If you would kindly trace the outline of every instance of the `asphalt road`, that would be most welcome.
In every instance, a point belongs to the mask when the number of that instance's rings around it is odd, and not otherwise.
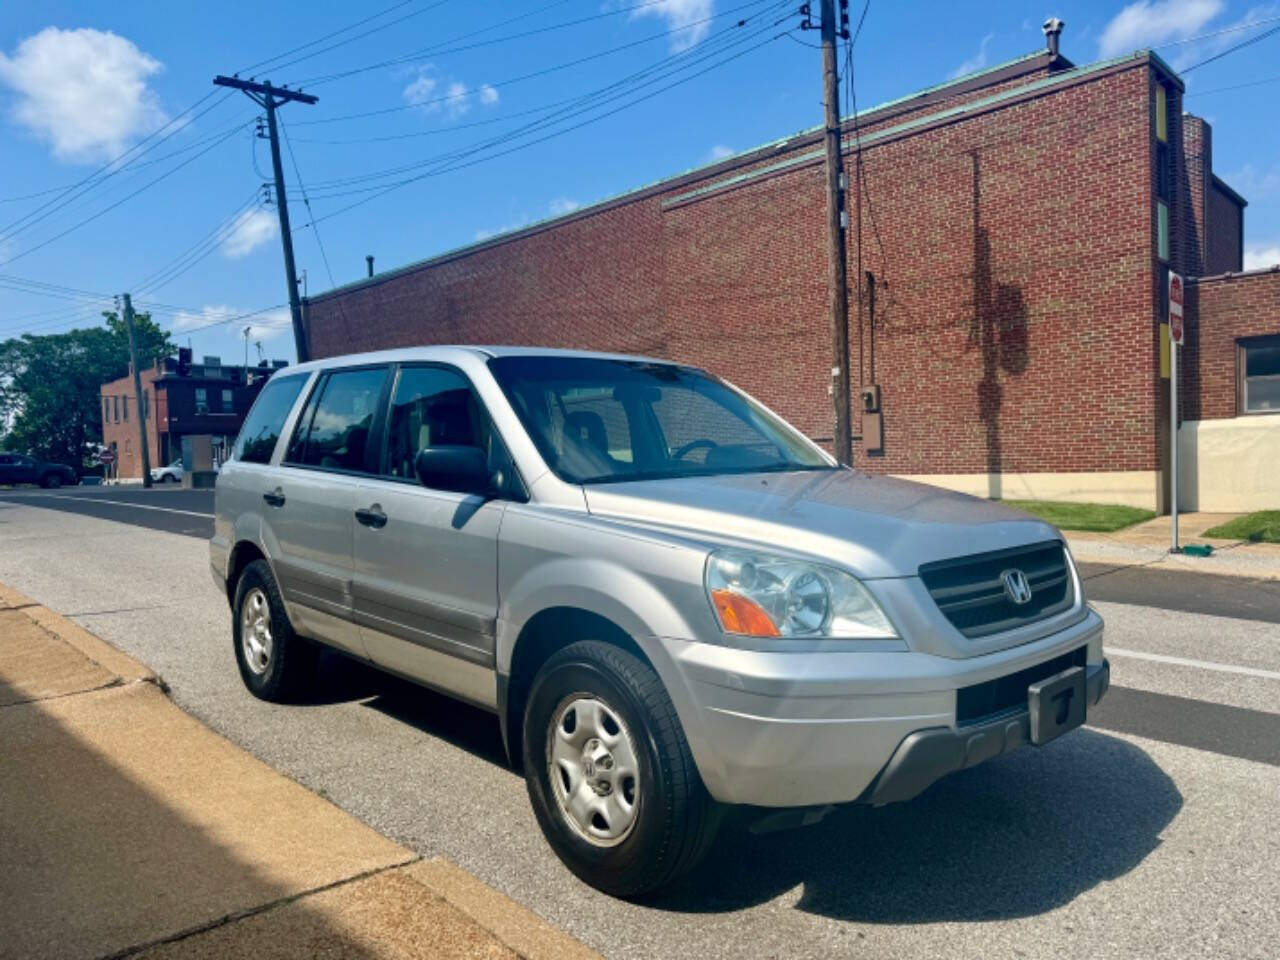
[[[911,803],[879,809],[849,808],[806,830],[757,837],[731,827],[696,874],[643,905],[614,902],[579,883],[551,855],[536,828],[520,778],[505,765],[493,717],[380,675],[336,655],[327,659],[315,697],[307,706],[281,707],[257,702],[243,690],[232,659],[227,606],[209,581],[204,543],[151,525],[171,522],[140,506],[202,512],[195,494],[109,490],[51,502],[0,491],[0,578],[142,659],[165,678],[177,702],[223,734],[397,840],[425,854],[447,856],[612,958],[689,957],[1061,957],[1275,957],[1280,955],[1280,615],[1265,589],[1212,581],[1154,580],[1129,571],[1090,578],[1090,594],[1107,621],[1114,687],[1087,727],[1040,750],[1026,749],[942,781]],[[1246,617],[1224,617],[1215,612],[1231,589],[1250,601]],[[88,513],[108,509],[128,510],[124,524]]]

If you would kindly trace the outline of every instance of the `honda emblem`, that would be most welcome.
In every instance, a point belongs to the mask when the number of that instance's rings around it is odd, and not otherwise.
[[[1001,573],[1000,578],[1003,584],[1004,593],[1011,602],[1016,605],[1024,605],[1032,599],[1032,590],[1024,572],[1019,569],[1010,569]]]

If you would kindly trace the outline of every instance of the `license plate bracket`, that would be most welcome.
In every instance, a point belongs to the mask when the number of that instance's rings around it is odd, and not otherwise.
[[[1032,684],[1028,686],[1028,706],[1030,721],[1030,739],[1033,744],[1042,745],[1084,724],[1086,715],[1086,676],[1084,667],[1076,666]]]

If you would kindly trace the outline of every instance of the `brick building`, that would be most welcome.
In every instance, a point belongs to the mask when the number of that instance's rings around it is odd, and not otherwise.
[[[265,381],[286,363],[279,361],[257,367],[224,366],[218,357],[208,356],[199,364],[180,364],[177,358],[167,357],[141,372],[142,403],[146,413],[150,464],[154,468],[170,463],[182,457],[182,437],[193,435],[211,435],[215,454],[229,450],[249,409]],[[142,462],[137,422],[139,408],[131,372],[123,378],[103,384],[100,389],[103,407],[103,444],[117,453],[116,476],[122,479],[142,479]]]
[[[1020,496],[1165,506],[1169,387],[1162,327],[1169,269],[1190,277],[1184,417],[1251,421],[1256,453],[1280,457],[1280,418],[1247,418],[1232,384],[1243,377],[1241,338],[1280,334],[1280,275],[1240,276],[1245,201],[1213,173],[1210,125],[1182,112],[1183,82],[1150,51],[1078,67],[1056,53],[1040,52],[882,105],[844,123],[844,157],[849,181],[850,361],[855,394],[855,464],[860,470],[908,476],[988,496]],[[313,297],[306,305],[307,336],[314,357],[422,343],[521,343],[622,351],[662,356],[704,366],[752,392],[818,441],[831,439],[830,344],[826,307],[821,129],[814,129],[605,201]],[[875,385],[883,417],[883,442],[862,437],[857,390]],[[1231,467],[1229,452],[1191,443],[1189,470],[1204,478]],[[1280,501],[1280,482],[1259,477],[1260,489],[1235,489],[1232,502]],[[1222,509],[1212,483],[1183,484],[1195,506]],[[1187,423],[1185,433],[1213,434]]]

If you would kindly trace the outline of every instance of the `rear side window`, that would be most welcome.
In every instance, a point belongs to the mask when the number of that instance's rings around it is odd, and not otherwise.
[[[329,375],[314,393],[300,421],[286,458],[291,463],[333,470],[364,471],[374,418],[387,374],[387,368],[364,368],[336,372]]]
[[[274,378],[267,383],[254,404],[239,434],[233,455],[234,459],[249,463],[269,463],[285,422],[306,380],[306,376],[294,376],[285,378]]]

